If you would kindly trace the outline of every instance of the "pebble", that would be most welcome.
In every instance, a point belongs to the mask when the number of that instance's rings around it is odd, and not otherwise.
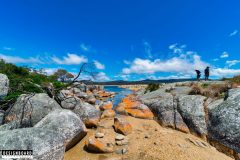
[[[123,145],[127,145],[129,143],[128,140],[125,139],[121,141],[116,141],[116,145],[121,146]]]
[[[104,133],[98,132],[95,134],[95,138],[103,138],[104,137]]]
[[[149,135],[145,135],[145,138],[150,138],[150,136]]]
[[[125,148],[121,149],[119,149],[115,151],[115,153],[120,154],[125,154],[129,151]]]
[[[124,140],[125,136],[121,134],[117,134],[115,138],[116,141],[119,141]]]

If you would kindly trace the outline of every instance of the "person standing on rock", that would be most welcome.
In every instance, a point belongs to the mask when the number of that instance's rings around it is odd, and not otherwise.
[[[205,75],[205,81],[209,80],[209,76],[210,72],[209,71],[209,67],[206,67],[205,71],[204,69]]]
[[[200,81],[201,73],[199,70],[195,70],[197,75],[197,81]]]

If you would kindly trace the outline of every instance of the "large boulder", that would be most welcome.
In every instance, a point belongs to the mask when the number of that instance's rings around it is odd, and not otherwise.
[[[11,122],[4,124],[0,126],[0,133],[1,131],[12,130],[18,128],[19,128],[19,122],[15,121],[11,121]]]
[[[108,109],[112,109],[113,107],[113,105],[111,101],[106,102],[102,103],[99,107],[101,111],[103,111]]]
[[[4,98],[8,93],[9,87],[9,80],[7,76],[3,74],[0,73],[0,100]]]
[[[37,128],[24,128],[22,129],[17,129],[9,131],[1,131],[0,134],[0,149],[3,150],[33,150],[33,159],[42,160],[62,160],[64,157],[65,149],[64,142],[63,138],[59,133],[52,130],[49,130]]]
[[[232,99],[236,99],[234,98],[239,95],[240,91],[240,88],[235,88],[237,89],[232,89],[228,90],[226,94],[225,99],[225,100],[229,99],[228,100]]]
[[[84,123],[87,127],[96,127],[98,122],[100,118],[101,112],[94,106],[84,101],[77,97],[67,97],[63,99],[62,98],[61,104],[64,109],[68,109],[74,112]]]
[[[166,88],[164,87],[165,88],[161,88],[155,91],[149,92],[138,97],[140,98],[140,99],[144,101],[145,100],[147,100],[161,98],[166,92],[165,93]]]
[[[180,87],[174,87],[174,88],[170,90],[170,93],[173,95],[188,95],[191,90],[192,90],[191,87],[186,86],[182,86]]]
[[[99,110],[94,106],[90,104],[83,101],[79,100],[77,105],[72,111],[79,116],[86,126],[87,127],[96,127],[99,121],[101,114],[100,110]]]
[[[228,98],[223,102],[216,107],[209,109],[209,124],[208,128],[209,132],[209,138],[213,140],[217,141],[225,146],[226,146],[234,150],[238,153],[240,153],[240,89],[233,89],[229,91],[229,93]]]
[[[182,117],[184,121],[187,125],[191,132],[194,133],[203,138],[206,138],[207,132],[207,128],[206,121],[204,104],[206,97],[198,95],[181,95],[178,97],[177,108]]]
[[[175,124],[173,123],[175,122],[174,117],[175,112],[174,111],[174,100],[173,96],[169,93],[166,93],[161,90],[156,90],[158,91],[151,92],[144,95],[143,95],[141,99],[145,105],[147,105],[150,109],[155,115],[159,121],[161,125],[165,126],[166,127],[170,127],[174,128]]]
[[[94,105],[95,104],[97,99],[96,99],[94,95],[90,94],[92,95],[88,95],[85,100],[86,102]]]
[[[87,90],[87,85],[83,83],[78,82],[74,82],[72,86],[77,88],[81,90],[82,92],[86,92]]]
[[[88,98],[88,94],[84,92],[83,93],[80,89],[79,92],[76,92],[75,90],[77,89],[73,90],[75,91],[74,93],[76,97],[84,99],[87,99]]]
[[[30,94],[28,95],[24,94],[19,97],[10,111],[6,114],[5,118],[5,122],[7,123],[9,122],[16,121],[17,123],[16,127],[18,128],[27,127],[32,127],[42,119],[50,112],[56,109],[62,109],[58,103],[53,99],[50,98],[47,94],[43,93],[38,93],[40,94]]]
[[[70,149],[73,146],[83,138],[87,133],[86,128],[84,124],[78,116],[74,113],[72,111],[66,110],[62,109],[64,110],[55,110],[51,112],[44,118],[33,127],[47,129],[56,131],[60,133],[64,138],[64,142],[66,146],[66,150]]]
[[[78,98],[74,97],[65,97],[67,98],[62,99],[61,104],[62,108],[66,109],[70,109],[71,110],[76,109],[74,108],[78,105],[79,101]]]
[[[179,112],[175,111],[175,117],[174,115],[175,119],[175,123],[174,121],[175,125],[175,129],[182,132],[187,133],[189,133],[190,132],[188,127],[183,120],[182,117]]]
[[[125,112],[132,116],[137,118],[148,119],[153,119],[154,117],[153,113],[151,111],[147,106],[143,104],[139,104],[139,105],[135,107],[137,108],[133,108],[125,109],[127,111]]]

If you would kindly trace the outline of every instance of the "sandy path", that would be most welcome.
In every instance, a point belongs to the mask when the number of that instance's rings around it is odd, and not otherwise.
[[[156,121],[152,120],[147,120],[130,117],[131,116],[125,116],[126,120],[133,126],[133,132],[126,137],[129,139],[129,144],[126,146],[115,146],[115,148],[128,148],[128,152],[124,155],[120,155],[115,153],[107,154],[99,154],[89,153],[84,150],[84,145],[87,138],[95,133],[97,129],[89,129],[88,135],[75,146],[71,149],[65,153],[64,160],[119,160],[182,160],[231,160],[233,159],[219,152],[213,147],[200,147],[195,145],[186,139],[188,138],[199,141],[204,141],[190,134],[186,134],[178,131],[166,128],[161,127]],[[114,140],[115,133],[112,127],[113,123],[113,119],[105,119],[100,121],[105,128],[97,128],[103,130],[105,134],[110,139]],[[148,139],[145,135],[149,135]]]

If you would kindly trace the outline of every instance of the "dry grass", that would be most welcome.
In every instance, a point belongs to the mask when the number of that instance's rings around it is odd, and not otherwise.
[[[203,93],[203,88],[200,86],[196,84],[195,84],[191,86],[191,92],[190,90],[189,95],[202,95]]]
[[[223,98],[225,94],[225,93],[229,88],[227,84],[205,84],[199,85],[195,84],[193,85],[192,86],[192,90],[188,93],[191,95],[202,95],[207,97],[216,98]]]

